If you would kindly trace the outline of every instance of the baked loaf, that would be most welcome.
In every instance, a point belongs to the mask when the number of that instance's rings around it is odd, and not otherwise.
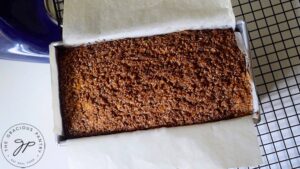
[[[191,30],[149,37],[133,38],[95,43],[82,46],[59,48],[57,60],[59,75],[59,86],[61,110],[65,135],[70,138],[124,132],[145,129],[196,124],[227,119],[249,115],[253,110],[249,76],[246,69],[245,57],[238,47],[233,30],[228,29],[214,30]]]

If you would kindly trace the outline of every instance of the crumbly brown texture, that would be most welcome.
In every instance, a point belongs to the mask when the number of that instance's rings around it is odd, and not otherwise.
[[[252,111],[252,100],[249,80],[249,76],[246,70],[245,58],[237,46],[234,33],[231,29],[223,30],[192,30],[148,37],[124,39],[104,42],[83,46],[68,48],[60,48],[58,58],[60,96],[61,110],[65,134],[68,138],[97,135],[161,127],[166,127],[196,124],[227,119],[249,115]]]

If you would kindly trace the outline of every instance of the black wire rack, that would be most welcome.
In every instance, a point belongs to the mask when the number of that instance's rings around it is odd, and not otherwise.
[[[300,120],[299,116],[300,108],[300,95],[299,91],[300,79],[300,61],[299,57],[300,47],[300,29],[299,31],[300,9],[299,0],[241,0],[232,2],[237,19],[244,19],[247,23],[248,31],[250,38],[251,52],[253,69],[253,73],[255,77],[255,81],[258,92],[262,114],[262,120],[257,126],[259,141],[265,165],[252,168],[275,169],[281,169],[300,168],[300,153],[299,149],[300,139]]]
[[[63,10],[64,0],[53,0],[54,7],[55,11],[56,19],[59,25],[62,25],[63,21]]]
[[[300,5],[299,0],[232,0],[233,8],[237,19],[241,19],[245,20],[247,24],[250,41],[253,71],[261,108],[262,112],[261,117],[261,121],[257,126],[258,138],[264,163],[263,165],[251,167],[243,167],[239,169],[293,169],[300,168],[300,79]],[[63,24],[63,0],[53,0],[56,12],[56,17],[59,24]]]

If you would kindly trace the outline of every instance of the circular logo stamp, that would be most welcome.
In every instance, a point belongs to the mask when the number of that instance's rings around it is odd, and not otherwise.
[[[37,163],[42,157],[44,153],[45,149],[45,141],[42,134],[41,133],[37,128],[31,125],[23,123],[21,123],[13,126],[8,129],[3,136],[1,142],[1,150],[3,155],[8,162],[14,166],[18,167],[23,168],[29,167]]]

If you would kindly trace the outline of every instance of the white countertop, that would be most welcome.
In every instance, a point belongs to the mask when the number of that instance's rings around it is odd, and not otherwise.
[[[40,161],[28,168],[37,169],[64,169],[68,168],[67,165],[66,153],[63,147],[61,147],[56,144],[52,126],[53,116],[51,105],[51,99],[50,66],[49,64],[30,63],[13,61],[0,60],[0,139],[2,139],[6,130],[18,123],[24,123],[32,125],[39,129],[43,136],[45,141],[45,151]],[[16,167],[12,165],[7,161],[2,153],[0,153],[0,169],[15,169]],[[19,158],[32,155],[32,154],[25,152],[30,152],[30,146],[23,153],[19,153]]]

